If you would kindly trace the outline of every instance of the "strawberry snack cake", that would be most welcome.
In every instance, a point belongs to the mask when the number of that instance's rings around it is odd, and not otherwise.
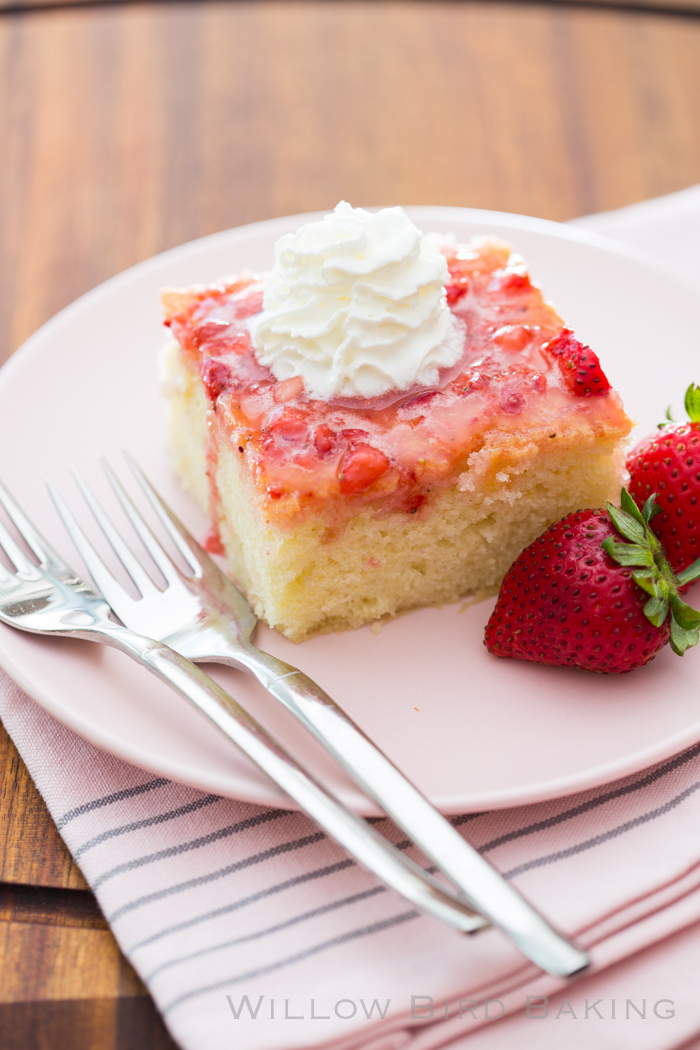
[[[552,522],[581,507],[600,507],[619,493],[624,459],[622,444],[632,426],[591,349],[580,344],[530,278],[525,263],[507,244],[485,237],[460,246],[420,232],[399,207],[372,213],[342,203],[328,216],[278,240],[272,271],[263,277],[246,273],[207,287],[163,291],[164,318],[172,337],[162,351],[161,368],[176,468],[186,486],[212,517],[209,549],[223,553],[258,616],[296,642],[319,632],[355,627],[415,607],[446,602],[496,587],[517,555]]]

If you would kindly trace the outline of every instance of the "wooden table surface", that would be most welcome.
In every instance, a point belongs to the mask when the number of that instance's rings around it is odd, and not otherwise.
[[[356,205],[445,204],[509,210],[560,220],[666,193],[700,181],[700,0],[605,5],[397,0],[205,0],[175,3],[94,4],[0,0],[0,363],[58,309],[109,276],[166,248],[221,229],[274,216],[333,207],[341,197]],[[11,741],[0,736],[0,1046],[5,1050],[157,1050],[172,1045],[145,990],[121,954],[76,866],[68,855]]]

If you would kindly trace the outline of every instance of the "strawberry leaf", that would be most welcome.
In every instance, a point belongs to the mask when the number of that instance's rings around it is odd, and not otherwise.
[[[652,493],[645,503],[642,512],[642,517],[647,525],[657,514],[661,513],[661,508],[655,503],[656,493]]]
[[[668,598],[651,597],[644,606],[644,613],[648,620],[656,627],[661,627],[664,623],[668,614],[669,606]]]
[[[655,628],[662,628],[671,610],[670,640],[673,651],[682,656],[686,649],[697,644],[700,636],[700,613],[682,601],[678,592],[678,585],[700,578],[700,557],[679,576],[675,576],[657,539],[648,524],[659,510],[655,503],[656,493],[650,494],[641,511],[623,486],[620,499],[621,507],[617,508],[610,503],[606,504],[611,520],[617,531],[631,543],[616,543],[610,535],[602,542],[602,546],[611,559],[624,567],[636,567],[631,575],[636,584],[650,596],[643,607],[644,615]],[[686,398],[696,405],[700,423],[700,387],[691,387]]]
[[[691,421],[696,422],[700,422],[700,387],[691,383],[686,392],[685,397],[685,409]]]
[[[639,511],[637,511],[641,524],[633,517],[624,511],[614,507],[611,503],[607,503],[606,506],[615,527],[620,534],[625,538],[635,543],[642,543],[646,542],[646,527]]]
[[[671,620],[670,643],[673,652],[682,657],[685,650],[698,644],[699,636],[699,632],[697,628],[689,630],[685,629],[679,625],[673,615]]]
[[[657,578],[657,574],[654,569],[646,569],[637,571],[632,574],[633,578],[638,585],[649,594],[654,596],[658,596]]]
[[[687,630],[692,630],[700,627],[700,613],[685,603],[679,598],[675,596],[671,600],[674,618],[680,626]]]
[[[625,566],[643,566],[654,567],[653,553],[648,548],[644,548],[636,544],[629,544],[615,543],[610,535],[603,541],[602,545],[610,557],[619,564]]]
[[[633,518],[644,528],[646,522],[635,502],[624,486],[621,491],[621,496],[620,501],[622,510]]]
[[[700,558],[699,558],[679,574],[678,574],[677,578],[680,583],[684,585],[700,578]]]

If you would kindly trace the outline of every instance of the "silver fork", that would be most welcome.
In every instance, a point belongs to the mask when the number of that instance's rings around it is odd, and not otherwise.
[[[0,482],[0,503],[39,562],[30,560],[0,521],[0,546],[15,569],[7,569],[0,560],[0,621],[32,633],[79,638],[112,646],[130,656],[178,692],[208,718],[320,826],[366,868],[421,909],[463,932],[472,932],[486,923],[450,890],[400,852],[353,811],[344,806],[298,764],[235,700],[193,663],[163,643],[111,621],[110,608],[104,598],[86,585],[47,543]],[[56,492],[52,493],[73,538],[81,542],[79,528]]]
[[[164,592],[157,588],[78,474],[76,479],[91,510],[142,597],[135,601],[117,582],[82,533],[78,535],[65,519],[90,574],[121,620],[129,626],[155,636],[194,661],[226,663],[250,673],[310,731],[453,884],[476,911],[503,930],[524,954],[550,973],[568,977],[588,965],[587,955],[564,938],[468,843],[329,696],[303,672],[254,646],[251,638],[257,621],[245,597],[216,565],[157,494],[133,460],[127,458],[133,472],[164,527],[193,572],[185,576],[170,559],[107,464],[102,464],[119,500],[135,530],[167,582]]]

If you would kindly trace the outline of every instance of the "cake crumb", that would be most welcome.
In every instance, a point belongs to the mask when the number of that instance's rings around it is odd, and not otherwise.
[[[378,636],[381,632],[383,625],[382,619],[373,621],[370,625],[370,630],[373,635]]]

